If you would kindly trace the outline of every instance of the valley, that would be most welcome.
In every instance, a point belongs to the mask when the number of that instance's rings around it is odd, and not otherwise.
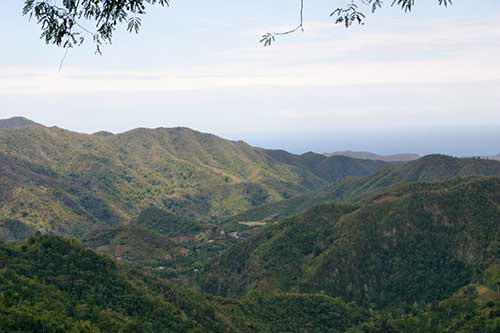
[[[84,134],[41,125],[22,118],[0,121],[0,331],[99,332],[321,332],[369,333],[395,332],[496,332],[500,331],[500,162],[489,159],[431,155],[400,160],[361,159],[337,154],[327,156],[310,152],[298,155],[281,150],[269,150],[185,128],[140,128],[118,134],[106,133]]]

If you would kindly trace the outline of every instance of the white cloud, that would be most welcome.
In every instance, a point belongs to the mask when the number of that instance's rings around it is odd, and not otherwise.
[[[18,114],[17,110],[29,110],[26,115],[42,114],[54,124],[80,130],[104,129],[119,131],[138,126],[183,125],[218,133],[233,132],[283,131],[308,130],[312,132],[334,128],[351,128],[358,129],[426,126],[500,124],[500,66],[497,59],[500,54],[500,23],[493,21],[475,21],[464,23],[438,21],[419,25],[411,23],[398,31],[388,24],[368,29],[355,29],[351,31],[318,22],[308,22],[306,33],[292,36],[267,49],[255,46],[248,48],[230,48],[210,55],[206,61],[188,65],[172,64],[163,67],[97,71],[66,65],[61,73],[34,67],[0,67],[0,111]],[[70,110],[74,116],[66,117]]]
[[[64,67],[62,73],[31,68],[0,68],[0,95],[18,94],[31,95],[89,94],[105,92],[155,92],[209,90],[227,88],[246,88],[267,86],[278,87],[333,87],[355,85],[379,85],[399,83],[437,83],[480,82],[500,80],[500,66],[497,59],[500,54],[500,23],[493,21],[468,22],[464,24],[437,21],[431,24],[417,26],[400,31],[385,28],[336,32],[337,39],[331,39],[332,24],[309,22],[307,34],[294,36],[270,49],[229,49],[219,56],[219,61],[185,67],[173,66],[167,70],[160,68],[153,70],[120,70],[92,72],[74,67]]]

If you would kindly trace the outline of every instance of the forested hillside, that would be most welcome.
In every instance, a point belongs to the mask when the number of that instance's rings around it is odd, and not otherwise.
[[[464,178],[442,183],[422,183],[389,190],[360,206],[347,206],[332,204],[316,207],[303,214],[265,228],[261,232],[226,251],[207,268],[204,284],[205,291],[227,295],[238,295],[252,289],[310,292],[320,292],[362,304],[376,304],[381,307],[418,302],[425,303],[442,299],[474,280],[483,271],[498,261],[500,252],[500,178]]]
[[[372,315],[367,311],[336,298],[320,295],[286,294],[252,294],[240,300],[215,298],[181,288],[170,283],[127,268],[118,266],[110,260],[99,256],[83,247],[76,242],[48,236],[36,236],[23,243],[6,245],[0,242],[0,332],[131,332],[273,332],[296,331],[308,326],[314,330],[333,330],[346,333],[372,320]]]
[[[0,221],[12,220],[30,229],[80,237],[96,227],[121,225],[129,223],[143,210],[153,205],[193,220],[209,221],[238,213],[263,204],[278,201],[325,185],[351,175],[374,173],[382,167],[381,163],[343,158],[339,161],[320,156],[317,160],[309,161],[307,156],[289,155],[293,161],[285,161],[275,158],[264,150],[252,147],[245,143],[225,140],[212,135],[198,132],[185,128],[138,129],[115,135],[90,135],[73,132],[53,127],[29,126],[27,127],[0,129],[0,184]],[[5,239],[21,235],[4,223],[0,222],[0,235],[5,234]]]
[[[323,155],[310,152],[300,155],[295,155],[282,150],[264,150],[264,152],[272,158],[283,163],[296,166],[308,170],[317,176],[329,182],[335,182],[349,176],[366,176],[371,175],[391,164],[382,161],[363,159],[356,159],[344,156],[335,156],[327,157]]]
[[[408,163],[396,164],[384,167],[379,171],[369,176],[363,177],[346,177],[338,182],[320,188],[282,201],[265,204],[255,209],[251,209],[226,220],[230,225],[242,221],[276,221],[300,213],[321,203],[335,202],[359,202],[390,187],[412,183],[448,180],[458,177],[475,176],[500,176],[500,161],[472,158],[458,158],[442,155],[429,155]]]

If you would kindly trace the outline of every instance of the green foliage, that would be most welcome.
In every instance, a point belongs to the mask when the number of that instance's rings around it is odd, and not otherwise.
[[[394,316],[391,321],[394,326],[402,333],[426,332],[435,333],[446,332],[469,333],[469,332],[492,333],[500,331],[500,293],[485,286],[480,284],[470,284],[460,289],[450,297],[441,301],[436,302],[412,309],[411,314],[406,316]],[[498,266],[494,265],[487,270],[489,277],[495,276],[498,282],[500,277]]]
[[[99,253],[104,254],[119,261],[168,279],[186,283],[197,267],[201,267],[207,259],[205,232],[200,224],[180,217],[158,208],[151,207],[145,210],[130,224],[119,227],[95,230],[84,237],[83,243]]]
[[[372,313],[353,305],[347,303],[340,299],[316,294],[308,294],[262,293],[254,292],[247,295],[237,302],[229,305],[226,314],[231,316],[241,332],[245,327],[247,331],[258,332],[351,332],[362,323],[372,320]],[[373,333],[380,332],[373,329]]]
[[[80,237],[97,226],[114,226],[131,221],[144,209],[151,206],[161,207],[192,220],[211,220],[238,213],[263,204],[279,200],[306,190],[318,188],[329,181],[316,175],[305,166],[299,167],[272,158],[263,151],[241,142],[233,142],[183,128],[147,130],[139,129],[121,134],[108,136],[80,134],[55,128],[35,127],[0,129],[0,219],[18,220],[33,229]]]
[[[327,157],[323,155],[310,152],[300,155],[295,155],[282,150],[264,150],[265,153],[275,160],[307,170],[319,177],[331,183],[336,182],[350,176],[367,176],[372,175],[391,164],[382,161],[372,160],[355,159],[345,156],[335,156]]]
[[[142,211],[133,223],[135,225],[149,228],[163,235],[169,236],[173,236],[187,234],[198,234],[202,229],[199,223],[186,219],[162,209],[154,207],[150,207]]]
[[[42,29],[41,37],[48,44],[53,44],[67,48],[82,44],[87,33],[92,38],[96,45],[99,53],[103,43],[111,43],[113,32],[119,24],[126,23],[128,32],[138,32],[141,24],[140,16],[145,14],[146,5],[154,5],[169,6],[169,0],[104,0],[96,1],[90,0],[74,1],[74,0],[54,2],[50,1],[24,0],[23,14],[35,18]],[[95,24],[95,29],[90,30],[84,27],[88,23]]]
[[[0,239],[8,241],[15,241],[21,239],[25,239],[29,237],[33,232],[33,230],[24,224],[18,221],[14,220],[7,219],[0,222]]]
[[[317,207],[301,215],[270,226],[251,238],[229,249],[213,262],[201,282],[206,290],[214,293],[236,295],[253,288],[287,291],[322,292],[362,304],[374,303],[380,306],[431,302],[446,297],[472,280],[493,261],[498,260],[499,238],[498,217],[500,213],[500,179],[496,178],[461,179],[443,183],[415,184],[392,191],[374,198],[359,208],[344,208],[334,204]]]
[[[173,264],[171,257],[175,252],[176,248],[176,244],[169,238],[154,231],[149,228],[131,225],[108,229],[98,230],[90,233],[83,239],[83,243],[93,249],[98,253],[107,255],[117,260],[140,266],[144,268],[156,269],[160,266],[164,266],[168,267]]]
[[[124,267],[118,267],[111,261],[85,249],[75,241],[49,236],[36,236],[23,243],[6,245],[0,243],[0,331],[13,332],[167,332],[266,332],[301,331],[305,328],[310,331],[352,332],[352,328],[373,320],[374,314],[341,300],[323,295],[315,295],[272,293],[267,294],[253,293],[239,300],[233,299],[209,298],[199,293],[178,287],[135,270],[131,271]]]
[[[132,332],[201,331],[201,327],[214,331],[221,330],[221,324],[215,317],[215,308],[204,298],[178,288],[173,285],[146,276],[139,272],[129,272],[125,269],[120,269],[110,260],[99,256],[76,243],[51,236],[38,236],[18,245],[0,245],[0,317],[0,331],[27,330],[32,332],[44,326],[46,331],[57,332],[73,331],[104,332]]]
[[[249,210],[228,219],[226,223],[232,224],[242,221],[256,221],[260,220],[275,221],[301,213],[322,203],[337,202],[360,203],[379,193],[382,193],[390,187],[403,186],[409,183],[427,182],[449,180],[457,177],[480,176],[500,176],[500,161],[469,158],[455,158],[443,155],[428,155],[417,160],[402,164],[387,165],[374,174],[363,177],[345,177],[337,182],[312,191],[295,196],[285,200],[269,203]]]

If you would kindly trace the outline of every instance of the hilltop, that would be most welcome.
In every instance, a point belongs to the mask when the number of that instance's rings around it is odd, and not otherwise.
[[[13,118],[5,119],[0,119],[0,129],[5,128],[16,128],[29,126],[42,127],[44,126],[40,124],[26,118],[22,117],[11,117]]]

